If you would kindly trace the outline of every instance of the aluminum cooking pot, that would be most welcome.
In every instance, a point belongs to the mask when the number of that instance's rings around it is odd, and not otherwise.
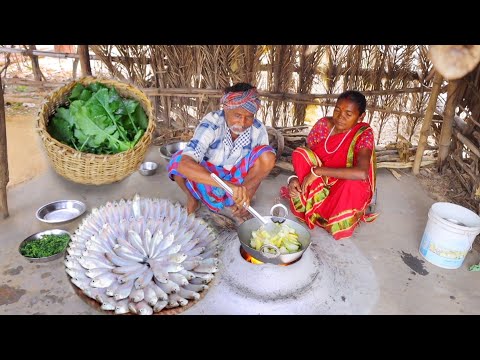
[[[300,258],[311,242],[311,237],[310,233],[306,227],[292,220],[286,219],[288,212],[287,208],[281,204],[275,204],[270,210],[270,216],[265,216],[263,217],[275,223],[286,224],[294,229],[298,235],[298,240],[301,244],[301,250],[294,253],[284,254],[280,254],[280,250],[276,246],[267,244],[262,246],[259,251],[250,246],[250,241],[252,237],[252,232],[258,230],[262,226],[256,218],[249,219],[240,225],[237,230],[238,236],[240,240],[242,248],[253,257],[261,262],[275,264],[288,264]],[[273,216],[273,210],[278,207],[281,207],[285,212],[284,217]],[[275,250],[274,254],[268,251],[270,250]]]

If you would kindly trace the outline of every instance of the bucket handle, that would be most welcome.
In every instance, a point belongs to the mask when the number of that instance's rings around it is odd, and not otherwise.
[[[271,259],[272,258],[276,258],[280,256],[280,252],[279,248],[274,245],[270,244],[263,244],[260,248],[259,250],[261,254],[267,258]],[[275,253],[271,253],[267,250],[274,250]]]

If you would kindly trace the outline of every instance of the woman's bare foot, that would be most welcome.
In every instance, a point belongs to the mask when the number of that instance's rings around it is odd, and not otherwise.
[[[195,213],[201,205],[199,201],[199,200],[196,199],[192,197],[188,197],[187,202],[187,214]]]

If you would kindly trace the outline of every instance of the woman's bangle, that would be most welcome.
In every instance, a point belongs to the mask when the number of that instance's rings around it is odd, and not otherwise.
[[[317,175],[314,171],[314,168],[316,167],[311,167],[311,173],[316,177],[321,177],[321,175]]]
[[[288,176],[287,182],[287,186],[289,184],[291,179],[296,178],[298,179],[298,176],[297,175],[293,175],[289,177]]]

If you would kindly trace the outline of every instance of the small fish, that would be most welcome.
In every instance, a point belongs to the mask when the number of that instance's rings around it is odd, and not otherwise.
[[[178,293],[179,296],[186,299],[196,300],[200,299],[200,293],[182,288],[181,288],[179,292]]]
[[[131,313],[147,315],[169,308],[187,305],[189,300],[199,300],[201,291],[208,289],[208,284],[214,277],[214,272],[218,271],[220,262],[217,258],[219,247],[218,233],[203,220],[187,214],[186,209],[179,204],[165,199],[142,198],[137,193],[133,199],[107,202],[104,206],[94,208],[74,233],[64,261],[67,273],[72,283],[81,289],[86,295],[100,303],[103,310],[113,311],[117,314]]]
[[[98,288],[105,288],[109,287],[112,283],[117,281],[117,276],[114,274],[110,272],[111,273],[106,273],[98,275],[98,276],[91,280],[90,285],[90,286]]]
[[[115,310],[115,314],[124,314],[129,312],[128,303],[128,299],[124,299],[116,302]]]
[[[136,306],[137,310],[140,315],[151,315],[153,314],[153,310],[145,301],[141,301],[136,304]]]
[[[160,300],[154,305],[153,310],[155,312],[159,312],[165,308],[168,304],[168,301],[162,300],[160,302]]]

